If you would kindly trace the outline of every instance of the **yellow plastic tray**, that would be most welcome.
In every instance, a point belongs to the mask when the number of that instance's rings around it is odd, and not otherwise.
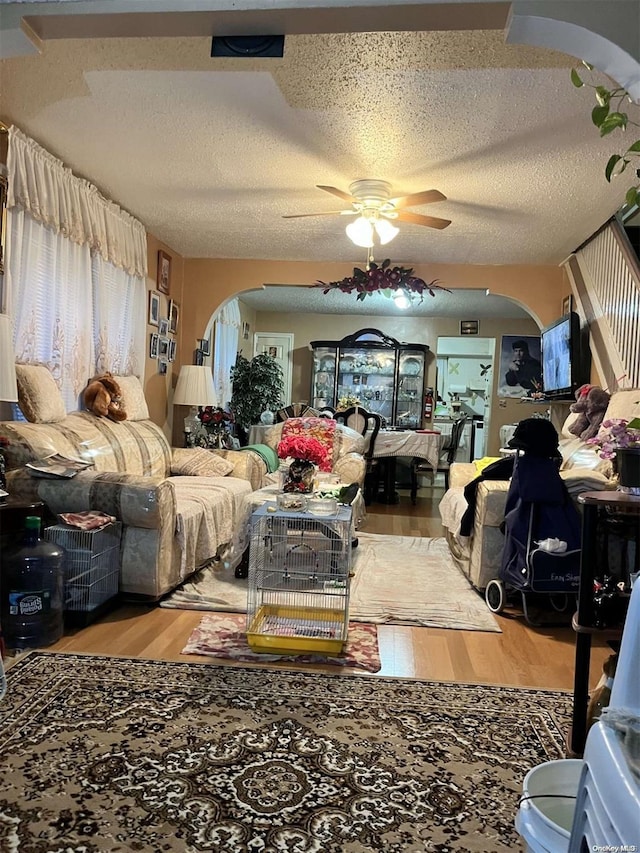
[[[344,611],[324,608],[304,608],[281,605],[262,605],[256,613],[247,631],[247,641],[252,650],[258,653],[280,654],[285,655],[296,653],[329,654],[341,654],[346,643],[346,619]],[[283,634],[286,621],[288,632]],[[312,636],[316,632],[323,636]]]

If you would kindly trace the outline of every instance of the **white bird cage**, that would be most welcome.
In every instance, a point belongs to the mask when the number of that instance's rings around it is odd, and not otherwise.
[[[65,578],[64,597],[65,622],[84,625],[100,613],[104,605],[118,594],[119,586],[121,522],[113,522],[99,529],[83,530],[63,523],[45,528],[45,539],[56,543],[64,549],[64,574]]]
[[[273,504],[265,504],[252,514],[251,525],[247,617],[247,640],[253,651],[276,654],[304,653],[339,654],[347,641],[351,553],[351,506],[340,506],[333,516],[316,517],[309,512],[289,512],[275,509]]]

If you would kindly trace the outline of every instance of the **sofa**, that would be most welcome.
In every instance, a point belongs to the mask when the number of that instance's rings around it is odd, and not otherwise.
[[[505,480],[485,480],[478,483],[472,533],[469,537],[460,535],[460,523],[467,506],[463,488],[478,476],[479,468],[473,463],[453,463],[450,470],[450,486],[439,504],[439,511],[450,551],[455,561],[474,587],[483,592],[489,581],[499,577],[504,539],[500,527],[504,519],[504,512],[509,483]],[[559,447],[562,457],[560,473],[573,499],[583,492],[617,488],[617,484],[611,462],[601,459],[594,448],[569,432],[569,428],[579,415],[571,412],[565,420],[559,434]],[[640,415],[640,390],[624,390],[613,393],[603,419],[624,418],[628,420]]]
[[[53,377],[44,366],[17,365],[19,404],[28,421],[0,421],[0,439],[4,440],[8,490],[12,497],[43,501],[51,514],[95,510],[115,517],[122,522],[120,593],[127,600],[157,601],[202,565],[224,552],[245,525],[251,508],[247,496],[263,485],[266,469],[263,459],[251,451],[217,451],[171,448],[162,430],[150,420],[141,384],[136,377],[115,377],[123,390],[123,406],[129,417],[120,423],[84,411],[67,414]],[[93,466],[69,479],[35,478],[24,465],[54,452],[91,461]]]

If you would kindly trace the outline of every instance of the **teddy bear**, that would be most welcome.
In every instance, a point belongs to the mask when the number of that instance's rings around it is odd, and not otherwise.
[[[121,390],[111,373],[107,372],[96,377],[89,382],[83,393],[83,400],[86,409],[99,416],[107,417],[115,421],[122,421],[128,417],[121,405]]]
[[[586,384],[576,390],[576,402],[570,405],[570,411],[580,415],[569,428],[569,432],[580,437],[583,442],[596,436],[601,424],[611,396],[600,387]]]

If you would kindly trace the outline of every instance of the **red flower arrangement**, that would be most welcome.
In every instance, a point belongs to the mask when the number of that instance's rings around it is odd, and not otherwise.
[[[325,462],[327,454],[325,448],[318,439],[298,435],[286,436],[277,444],[277,454],[279,458],[291,458],[309,461],[315,464],[322,466]]]
[[[323,287],[325,294],[334,288],[346,293],[356,293],[357,300],[363,301],[368,296],[379,290],[390,298],[397,289],[403,290],[408,294],[416,294],[422,303],[425,293],[435,296],[435,290],[442,290],[450,292],[448,288],[439,285],[436,280],[427,282],[413,274],[413,268],[406,268],[398,266],[391,267],[390,259],[386,259],[379,265],[372,261],[365,270],[358,268],[353,268],[353,275],[334,282],[328,282],[317,281],[314,287]]]
[[[219,429],[224,427],[224,425],[233,423],[233,417],[231,413],[224,410],[220,407],[207,406],[200,409],[198,413],[198,418],[207,429]]]

